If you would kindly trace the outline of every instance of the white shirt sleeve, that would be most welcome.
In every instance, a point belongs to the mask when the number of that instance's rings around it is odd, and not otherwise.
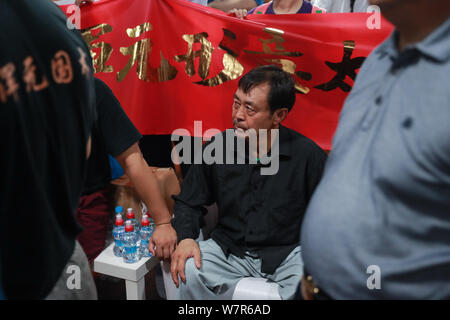
[[[324,9],[330,13],[341,13],[350,12],[350,0],[311,0],[310,2],[314,5],[320,7]],[[366,12],[367,8],[369,5],[367,0],[356,0],[354,6],[354,12]]]

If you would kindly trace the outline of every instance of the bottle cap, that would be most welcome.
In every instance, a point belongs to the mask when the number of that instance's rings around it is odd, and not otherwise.
[[[116,206],[115,211],[117,213],[122,213],[123,211],[123,207],[121,206]]]
[[[150,222],[148,217],[147,215],[143,215],[142,218],[142,226],[149,226],[149,222]]]
[[[127,211],[127,218],[129,219],[133,219],[135,216],[132,208],[128,208]]]
[[[134,228],[130,220],[128,220],[126,221],[125,230],[126,232],[130,232],[133,231]]]
[[[118,226],[124,225],[123,224],[124,222],[121,214],[117,214],[116,217],[115,225]]]

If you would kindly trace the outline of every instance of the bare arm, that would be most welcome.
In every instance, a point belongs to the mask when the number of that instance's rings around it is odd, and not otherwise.
[[[255,0],[216,0],[209,4],[210,7],[215,8],[221,10],[225,12],[228,12],[233,9],[244,9],[249,10],[257,6]]]

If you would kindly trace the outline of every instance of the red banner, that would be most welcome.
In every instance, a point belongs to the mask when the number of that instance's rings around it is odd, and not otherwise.
[[[242,75],[258,65],[273,64],[280,65],[295,78],[298,92],[296,104],[283,124],[308,136],[325,149],[331,149],[331,142],[343,103],[353,84],[354,79],[364,59],[392,30],[392,26],[383,19],[380,28],[370,29],[367,25],[373,14],[356,13],[342,14],[252,15],[243,20],[228,16],[220,11],[181,0],[102,0],[81,7],[81,27],[83,36],[91,49],[97,76],[110,86],[130,118],[142,134],[171,134],[175,129],[186,128],[193,134],[194,121],[202,121],[203,131],[212,128],[223,130],[232,126],[231,107],[238,80]],[[62,6],[62,10],[75,21],[73,8]]]

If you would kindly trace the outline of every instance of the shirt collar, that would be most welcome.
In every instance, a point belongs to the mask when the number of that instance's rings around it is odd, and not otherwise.
[[[449,18],[436,29],[426,38],[423,41],[416,44],[416,48],[424,54],[438,61],[443,62],[447,61],[450,57],[450,18]]]
[[[429,35],[426,38],[419,42],[409,46],[404,50],[411,49],[416,49],[422,54],[440,62],[446,62],[450,57],[450,18],[449,18],[444,22]],[[387,55],[393,58],[398,57],[399,53],[397,49],[397,43],[398,31],[394,30],[386,41],[385,41],[373,52],[380,55],[381,58]]]
[[[290,157],[291,155],[291,145],[290,141],[291,139],[290,134],[288,129],[280,124],[279,127],[279,136],[280,134],[279,141],[279,154],[285,156]]]

